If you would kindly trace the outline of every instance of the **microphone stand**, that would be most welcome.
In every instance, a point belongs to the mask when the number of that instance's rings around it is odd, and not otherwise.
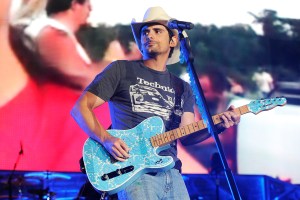
[[[8,179],[8,186],[9,200],[12,200],[13,199],[12,194],[12,179],[15,173],[17,165],[18,165],[20,159],[23,154],[22,142],[21,144],[21,148],[18,154],[18,156],[13,168],[13,169]]]
[[[204,123],[205,121],[209,132],[213,137],[215,141],[222,163],[227,180],[230,189],[233,197],[236,200],[241,198],[236,184],[232,173],[229,167],[220,142],[216,128],[214,124],[211,116],[205,99],[204,94],[198,79],[197,76],[193,63],[194,62],[194,58],[191,51],[190,43],[188,39],[184,37],[183,32],[182,34],[183,29],[178,28],[180,44],[181,52],[181,54],[185,60],[187,64],[188,68],[187,68],[190,75],[190,79],[192,83],[193,92],[194,92],[196,97],[196,101],[202,116]]]
[[[211,169],[209,173],[213,176],[215,176],[216,193],[216,200],[219,200],[220,198],[220,180],[219,176],[223,170],[219,154],[220,153],[214,152],[211,158]]]

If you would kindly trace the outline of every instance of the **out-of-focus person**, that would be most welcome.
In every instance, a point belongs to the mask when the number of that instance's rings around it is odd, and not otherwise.
[[[252,79],[256,83],[259,95],[259,97],[263,98],[267,98],[274,88],[274,81],[272,76],[268,71],[263,68],[259,68],[258,71],[253,74]]]
[[[41,14],[33,19],[29,17],[25,13],[35,9],[20,9],[21,14],[17,15],[14,19],[13,25],[17,31],[15,31],[18,43],[24,46],[18,52],[20,57],[22,57],[25,63],[30,63],[28,71],[35,75],[38,80],[44,81],[51,80],[80,90],[86,86],[103,68],[100,66],[92,63],[90,58],[76,37],[75,34],[81,26],[86,25],[91,9],[91,4],[89,0],[48,0],[44,12],[47,14]],[[41,6],[37,7],[36,4],[31,4],[34,6],[40,10]],[[32,64],[32,60],[36,61]]]
[[[79,167],[78,162],[82,153],[81,148],[87,137],[70,117],[69,112],[74,103],[78,97],[78,92],[73,89],[51,82],[46,82],[41,84],[31,77],[23,63],[19,60],[12,45],[11,35],[15,29],[11,28],[9,18],[11,0],[5,0],[1,2],[0,11],[0,77],[1,82],[0,85],[0,144],[1,148],[0,155],[0,170],[12,170],[17,161],[21,148],[23,153],[16,166],[16,170],[42,170],[65,171],[79,171]],[[104,116],[103,121],[106,127],[110,124],[108,110],[105,106],[98,111]]]

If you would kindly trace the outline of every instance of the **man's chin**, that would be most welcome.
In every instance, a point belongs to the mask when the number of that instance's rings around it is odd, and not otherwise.
[[[148,58],[155,58],[157,54],[157,52],[151,51],[146,53]]]

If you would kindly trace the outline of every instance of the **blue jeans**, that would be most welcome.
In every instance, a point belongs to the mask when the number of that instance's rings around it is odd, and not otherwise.
[[[172,169],[165,172],[160,172],[154,175],[146,174],[143,175],[123,190],[118,193],[118,199],[121,200],[190,200],[189,195],[186,187],[182,177],[178,170]]]

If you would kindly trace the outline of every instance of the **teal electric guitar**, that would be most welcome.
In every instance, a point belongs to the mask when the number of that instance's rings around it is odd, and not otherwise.
[[[158,153],[164,149],[168,148],[170,143],[175,140],[206,128],[206,126],[202,120],[167,132],[165,132],[164,123],[160,117],[150,117],[142,122],[134,128],[127,130],[108,130],[109,133],[115,137],[121,138],[130,148],[130,158],[123,162],[118,161],[113,158],[100,143],[90,138],[86,140],[83,150],[83,156],[86,172],[89,180],[96,190],[106,192],[109,194],[114,194],[121,190],[138,178],[142,174],[150,172],[157,172],[167,170],[174,166],[174,162],[171,156],[159,156]],[[286,98],[273,98],[269,99],[251,101],[250,104],[239,107],[234,110],[235,114],[242,115],[250,112],[257,114],[262,111],[269,110],[277,106],[282,106],[286,104]],[[220,114],[212,117],[214,124],[221,123]]]

